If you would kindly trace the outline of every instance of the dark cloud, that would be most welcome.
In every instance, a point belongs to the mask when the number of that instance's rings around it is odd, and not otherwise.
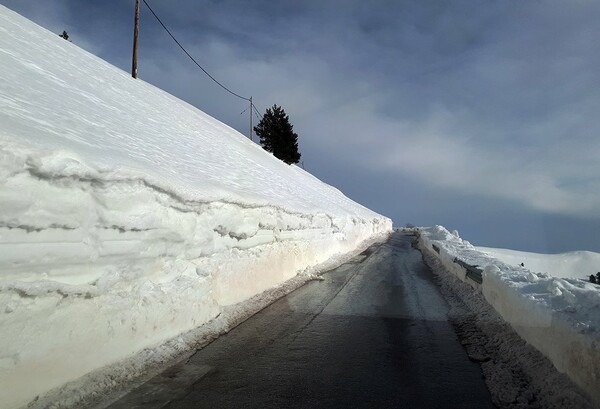
[[[600,150],[600,70],[600,3],[585,1],[433,1],[297,1],[188,0],[175,2],[149,2],[193,55],[220,80],[242,95],[252,95],[261,111],[274,103],[284,106],[298,132],[305,166],[318,177],[336,186],[356,200],[393,218],[396,223],[447,224],[478,244],[534,250],[599,249],[594,228],[600,226],[600,162],[595,158]],[[57,33],[67,28],[74,42],[125,70],[130,70],[133,0],[104,1],[52,0],[43,1],[0,0],[3,4]],[[246,102],[233,98],[205,77],[174,44],[142,6],[139,77],[187,101],[247,135],[249,118],[240,115]]]

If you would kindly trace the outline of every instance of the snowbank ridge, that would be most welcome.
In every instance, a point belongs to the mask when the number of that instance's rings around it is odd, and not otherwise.
[[[420,246],[439,259],[449,271],[481,292],[487,301],[515,330],[522,338],[548,357],[558,370],[566,374],[578,385],[589,393],[596,401],[600,403],[600,393],[598,386],[600,379],[600,287],[583,280],[553,277],[545,273],[537,273],[520,266],[512,266],[490,256],[459,237],[457,232],[451,233],[441,226],[420,229]],[[483,283],[478,284],[468,278],[465,269],[453,261],[457,258],[471,265],[476,265],[483,269]]]
[[[218,316],[221,311],[359,246],[362,242],[391,231],[391,221],[348,199],[342,193],[299,168],[282,163],[232,129],[182,101],[115,68],[0,5],[0,62],[3,74],[0,86],[0,314],[0,400],[3,408],[16,408],[99,367],[124,359],[145,348],[155,346]]]

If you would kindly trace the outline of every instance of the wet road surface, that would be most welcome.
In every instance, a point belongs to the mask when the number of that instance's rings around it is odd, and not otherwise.
[[[276,302],[192,356],[187,363],[176,365],[111,405],[110,409],[263,408],[492,408],[491,400],[478,365],[470,361],[446,318],[447,306],[433,281],[433,275],[424,264],[418,251],[410,246],[415,237],[404,233],[394,233],[385,244],[372,247],[346,264],[325,274],[325,281],[313,281]]]

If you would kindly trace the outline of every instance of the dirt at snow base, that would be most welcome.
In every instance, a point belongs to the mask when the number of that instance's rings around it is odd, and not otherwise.
[[[426,249],[419,246],[425,261],[437,278],[442,293],[449,305],[449,319],[454,327],[460,342],[465,348],[470,360],[480,363],[494,405],[499,408],[522,409],[528,408],[551,409],[599,409],[600,405],[596,405],[589,397],[564,374],[558,372],[549,360],[538,351],[523,340],[519,336],[485,300],[483,295],[448,272],[440,261]]]

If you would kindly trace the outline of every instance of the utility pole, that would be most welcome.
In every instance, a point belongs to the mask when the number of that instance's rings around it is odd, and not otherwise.
[[[253,117],[254,111],[253,113],[253,108],[252,95],[250,98],[250,137],[251,141],[253,141]]]
[[[139,12],[140,4],[139,0],[136,0],[135,6],[134,29],[133,47],[132,68],[132,76],[135,80],[137,77],[137,56],[138,46],[139,24]]]

